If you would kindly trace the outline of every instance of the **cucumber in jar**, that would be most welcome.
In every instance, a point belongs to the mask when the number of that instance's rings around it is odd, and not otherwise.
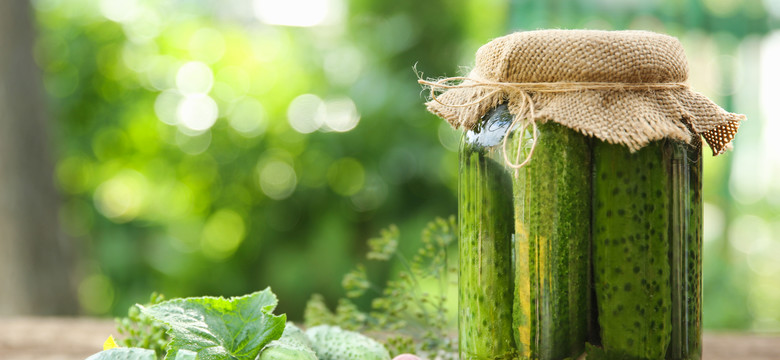
[[[589,139],[580,133],[553,122],[538,124],[537,142],[530,163],[518,170],[514,180],[514,196],[516,225],[514,249],[515,265],[515,282],[514,321],[516,344],[523,359],[561,359],[578,357],[583,351],[588,332],[590,302],[589,297],[591,194],[591,157]],[[520,151],[522,160],[528,153],[532,139],[530,131],[523,134],[517,132],[509,139],[510,155],[516,153],[516,136],[524,136],[525,147]]]
[[[633,359],[664,359],[671,337],[671,292],[669,251],[670,247],[669,229],[670,213],[669,161],[671,148],[670,142],[662,140],[652,143],[633,153],[627,147],[596,141],[594,145],[593,198],[593,258],[596,298],[602,345],[606,353]]]
[[[515,359],[512,320],[512,266],[511,239],[514,232],[512,198],[512,181],[509,173],[504,169],[498,149],[494,146],[505,133],[510,122],[494,119],[475,129],[464,134],[460,156],[459,205],[459,340],[460,359],[491,360]]]

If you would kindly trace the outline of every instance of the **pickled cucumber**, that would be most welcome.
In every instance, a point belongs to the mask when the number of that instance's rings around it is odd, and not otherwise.
[[[665,357],[671,338],[671,298],[672,294],[670,254],[670,174],[671,142],[663,140],[654,142],[632,154],[623,146],[596,141],[593,147],[593,235],[592,244],[595,287],[602,346],[609,355],[635,359],[661,359]]]
[[[702,165],[701,158],[701,140],[694,137],[692,144],[674,143],[671,161],[671,179],[672,193],[670,238],[671,248],[672,322],[672,336],[667,359],[700,359],[702,336],[701,332],[702,244],[702,217],[701,178]]]
[[[591,198],[591,158],[589,140],[583,135],[559,124],[550,122],[540,125],[537,142],[532,159],[528,165],[520,169],[514,179],[515,225],[514,255],[515,259],[515,288],[514,317],[515,339],[520,354],[523,358],[552,359],[576,358],[583,352],[588,330],[589,291]],[[520,151],[524,158],[529,148]],[[527,137],[530,142],[529,134],[514,134]],[[509,144],[517,144],[513,136]],[[516,154],[514,149],[508,154]]]
[[[496,360],[501,359],[515,359],[512,320],[512,285],[511,240],[513,232],[512,179],[490,146],[495,144],[496,136],[503,136],[509,123],[505,122],[487,123],[484,128],[466,133],[460,160],[459,205],[460,240],[459,245],[459,345],[460,359]]]
[[[472,359],[498,359],[511,354],[503,349],[513,343],[518,359],[562,359],[577,356],[583,352],[588,329],[589,301],[589,266],[591,158],[587,137],[553,122],[540,125],[538,142],[531,162],[517,172],[505,164],[502,140],[514,117],[503,106],[499,106],[487,115],[482,127],[467,133],[461,153],[460,211],[461,241],[460,319],[461,357]],[[517,136],[525,136],[524,148],[519,150],[521,160],[528,154],[531,135],[514,130],[507,141],[507,154],[518,155]],[[505,337],[509,328],[512,342]],[[491,315],[486,322],[479,316]],[[508,285],[511,295],[503,293]]]

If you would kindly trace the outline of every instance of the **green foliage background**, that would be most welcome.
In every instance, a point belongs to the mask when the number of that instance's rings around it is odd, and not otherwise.
[[[757,83],[761,74],[741,74],[745,82],[734,83],[741,65],[731,54],[746,54],[748,63],[760,55],[744,46],[778,28],[778,16],[761,0],[553,1],[450,0],[432,1],[331,1],[343,6],[343,16],[332,24],[308,28],[268,25],[254,18],[251,1],[115,0],[35,0],[38,34],[35,58],[43,70],[56,137],[57,156],[56,181],[64,197],[60,215],[63,228],[79,249],[79,300],[85,314],[120,314],[155,290],[172,297],[209,294],[231,296],[270,286],[281,300],[278,311],[298,320],[311,293],[321,293],[331,302],[342,295],[339,282],[366,250],[364,241],[392,222],[401,227],[401,251],[413,252],[419,244],[416,236],[428,220],[456,212],[457,152],[458,133],[425,111],[413,65],[427,76],[460,75],[480,44],[513,30],[551,27],[656,30],[680,37],[692,58],[692,85],[732,111],[745,112],[751,120],[743,126],[734,153],[705,161],[706,220],[723,222],[711,230],[705,246],[705,327],[780,330],[780,310],[760,304],[779,303],[780,240],[776,234],[769,239],[769,272],[749,267],[752,252],[735,251],[729,224],[744,214],[775,225],[780,191],[747,203],[734,196],[732,163],[741,145],[759,140],[763,123],[758,103],[736,103],[739,91]],[[192,131],[175,120],[176,103],[182,96],[175,76],[184,64],[194,61],[209,68],[214,82],[208,93],[220,110],[215,125],[204,131]],[[326,103],[353,103],[360,119],[355,129],[344,132],[321,130],[303,134],[291,126],[288,114],[291,102],[303,94],[313,94]]]

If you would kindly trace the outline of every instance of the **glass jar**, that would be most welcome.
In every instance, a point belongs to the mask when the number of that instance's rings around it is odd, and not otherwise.
[[[540,125],[538,129],[538,141],[530,163],[516,171],[506,165],[502,143],[513,118],[503,104],[486,115],[482,125],[464,134],[460,155],[459,208],[460,240],[459,315],[460,359],[561,359],[579,356],[583,351],[588,332],[589,302],[589,263],[591,175],[589,140],[581,134],[552,122]],[[531,134],[514,129],[507,140],[507,151],[514,155],[519,150],[523,159],[530,150]],[[517,136],[524,136],[523,149],[517,149]]]
[[[623,146],[594,141],[593,182],[593,259],[596,299],[602,347],[606,352],[633,359],[701,359],[701,240],[702,218],[701,193],[701,141],[697,138],[692,144],[669,140],[655,141],[633,153]]]
[[[502,104],[487,114],[479,125],[463,135],[460,152],[459,210],[460,241],[459,300],[459,348],[461,359],[562,359],[579,357],[588,341],[610,355],[635,359],[697,359],[701,358],[701,142],[691,145],[669,140],[656,141],[633,153],[623,146],[602,142],[553,122],[538,124],[537,141],[529,164],[517,170],[507,165],[503,148],[504,136],[508,136],[506,150],[515,159],[524,159],[531,149],[533,134],[516,128],[506,134],[514,118]]]

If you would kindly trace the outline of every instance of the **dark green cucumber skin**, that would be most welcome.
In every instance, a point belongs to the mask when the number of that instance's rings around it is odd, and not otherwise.
[[[505,166],[500,140],[513,118],[501,106],[488,115],[484,128],[467,133],[462,143],[459,194],[460,249],[459,326],[461,359],[550,359],[577,358],[586,339],[601,346],[609,358],[686,360],[701,359],[701,241],[702,217],[701,194],[701,142],[691,145],[669,140],[656,141],[633,153],[624,147],[590,139],[554,123],[540,124],[538,144],[529,165],[516,172]],[[511,137],[507,144],[508,153],[516,154],[516,139]],[[527,145],[520,158],[527,154]]]
[[[701,196],[701,157],[700,146],[693,146],[661,139],[633,153],[623,146],[593,141],[593,230],[592,245],[596,298],[602,346],[606,352],[632,359],[698,359],[701,355]]]
[[[459,347],[460,359],[470,359],[487,360],[516,358],[512,325],[512,280],[511,239],[513,232],[512,184],[510,176],[496,159],[494,149],[483,146],[476,141],[472,142],[465,140],[476,135],[467,133],[464,137],[460,157],[459,202],[459,226],[460,230],[459,247]]]
[[[553,359],[576,358],[583,352],[588,330],[588,311],[590,307],[589,260],[591,205],[591,158],[589,140],[583,135],[559,124],[548,122],[539,126],[537,143],[530,164],[518,170],[514,178],[515,212],[516,217],[514,250],[515,262],[515,291],[514,312],[515,340],[522,359]],[[512,146],[508,154],[514,154],[516,146]],[[510,144],[516,144],[516,138],[510,138]]]
[[[696,137],[691,145],[678,142],[673,143],[671,162],[671,185],[672,189],[670,239],[671,248],[672,320],[672,336],[667,358],[672,360],[685,359],[701,359],[702,355],[701,311],[702,277],[702,200],[701,195],[702,167],[701,140]]]
[[[531,163],[516,173],[505,165],[501,140],[513,118],[504,107],[499,107],[489,114],[482,128],[467,133],[462,144],[459,195],[461,241],[460,245],[459,326],[461,359],[562,359],[579,356],[583,352],[588,328],[589,291],[590,183],[590,160],[589,141],[585,136],[554,123],[539,125],[539,139]],[[516,138],[510,137],[507,149],[510,154],[516,154]],[[508,286],[508,295],[502,291]]]
[[[654,142],[632,154],[623,146],[597,141],[594,146],[593,215],[593,261],[602,346],[607,353],[614,353],[637,359],[663,359],[671,338],[671,294],[669,254],[669,219],[668,150],[663,142]]]

